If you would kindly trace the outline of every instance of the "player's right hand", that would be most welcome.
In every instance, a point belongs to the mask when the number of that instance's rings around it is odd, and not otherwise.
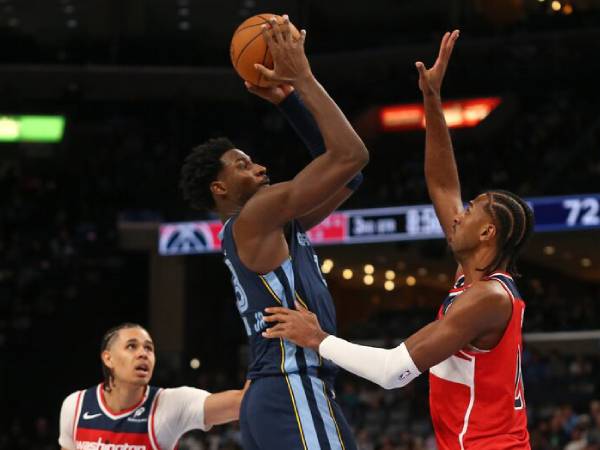
[[[268,87],[260,87],[245,81],[245,86],[248,91],[276,105],[280,103],[289,95],[294,91],[294,87],[290,84],[284,84],[276,85]]]
[[[306,36],[306,30],[301,30],[299,38],[295,38],[292,33],[292,28],[288,16],[284,14],[282,23],[278,23],[275,18],[271,18],[268,25],[262,25],[262,32],[273,58],[274,68],[271,70],[260,64],[255,64],[255,68],[260,72],[265,79],[274,85],[288,83],[294,85],[294,83],[311,78],[312,74],[309,63],[304,50],[304,44]]]
[[[287,339],[299,346],[307,348],[311,348],[317,351],[321,342],[329,335],[322,330],[316,315],[305,308],[295,301],[296,309],[290,309],[282,307],[269,307],[264,310],[269,314],[264,316],[264,321],[273,325],[262,333],[263,337],[272,339],[281,338]]]

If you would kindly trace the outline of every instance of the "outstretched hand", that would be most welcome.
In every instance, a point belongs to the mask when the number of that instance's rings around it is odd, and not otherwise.
[[[271,70],[260,64],[255,64],[255,67],[267,81],[274,85],[284,84],[288,83],[293,85],[297,81],[309,78],[312,74],[309,63],[304,50],[304,44],[306,36],[306,31],[302,29],[299,36],[295,37],[292,31],[292,26],[287,15],[283,15],[283,19],[280,23],[274,18],[269,19],[269,26],[262,24],[262,32],[272,56],[273,60],[274,68]]]
[[[245,81],[245,86],[249,92],[270,102],[276,105],[280,103],[290,94],[294,91],[293,85],[287,84],[283,84],[266,87],[260,87]]]
[[[419,73],[419,87],[425,96],[432,95],[440,95],[442,82],[455,44],[460,34],[459,30],[455,30],[451,33],[446,31],[441,42],[438,56],[433,66],[429,69],[426,68],[423,62],[419,61],[415,63],[417,69]]]
[[[321,329],[316,315],[305,308],[296,301],[296,309],[294,310],[282,307],[274,307],[266,308],[265,311],[270,314],[264,317],[265,322],[270,323],[276,323],[273,327],[267,328],[261,335],[266,338],[283,338],[288,340],[299,346],[318,350],[319,344],[329,335]]]

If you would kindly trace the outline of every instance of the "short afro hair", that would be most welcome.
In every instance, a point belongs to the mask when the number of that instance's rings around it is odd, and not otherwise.
[[[180,187],[183,193],[184,200],[188,202],[192,208],[202,210],[213,210],[216,206],[210,190],[210,184],[215,181],[223,165],[220,159],[223,154],[229,150],[234,149],[235,145],[227,138],[221,137],[211,139],[200,145],[194,148],[186,158],[181,170]]]

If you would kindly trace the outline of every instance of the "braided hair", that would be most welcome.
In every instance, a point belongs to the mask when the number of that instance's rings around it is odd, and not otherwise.
[[[210,190],[210,184],[215,181],[223,165],[220,159],[223,154],[229,150],[234,149],[235,145],[227,138],[222,137],[218,138],[210,139],[204,143],[194,148],[191,153],[187,156],[181,170],[180,185],[184,199],[194,208],[200,210],[212,210],[216,206]]]
[[[481,270],[487,273],[491,273],[506,262],[508,273],[516,277],[520,276],[516,266],[517,259],[532,233],[534,228],[534,215],[529,205],[521,198],[515,194],[504,190],[485,191],[489,201],[484,208],[492,218],[497,227],[498,239],[498,253],[492,262]]]
[[[126,322],[109,329],[104,335],[101,342],[100,353],[101,354],[113,344],[121,330],[133,328],[140,328],[144,330],[146,329],[139,324]],[[103,384],[103,389],[109,393],[111,390],[111,384],[114,379],[114,375],[111,368],[108,368],[101,357],[102,365],[102,370],[104,379]]]

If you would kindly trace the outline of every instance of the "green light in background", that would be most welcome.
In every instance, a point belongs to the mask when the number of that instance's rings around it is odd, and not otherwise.
[[[0,141],[7,142],[14,142],[19,140],[19,135],[20,131],[19,122],[14,118],[4,117],[0,117]]]
[[[40,142],[49,143],[60,142],[63,136],[65,121],[64,116],[51,116],[26,115],[22,116],[0,116],[0,142]]]

